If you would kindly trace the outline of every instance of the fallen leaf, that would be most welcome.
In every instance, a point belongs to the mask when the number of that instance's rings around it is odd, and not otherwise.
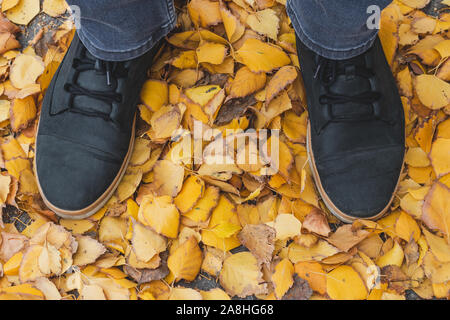
[[[197,276],[200,270],[202,263],[202,252],[198,245],[197,241],[195,237],[191,237],[181,245],[169,256],[168,261],[168,266],[171,272],[173,273],[175,280],[179,280],[184,279],[188,281],[193,281]]]
[[[368,293],[366,288],[361,278],[358,274],[352,267],[348,266],[340,266],[328,273],[327,284],[327,292],[331,299],[336,300],[361,300],[367,298]]]
[[[278,299],[282,299],[284,295],[291,287],[294,283],[293,274],[294,276],[294,268],[292,264],[289,260],[285,258],[278,263],[275,267],[275,270],[271,278],[274,288],[275,294]]]
[[[241,298],[244,298],[250,295],[257,294],[261,294],[265,293],[267,289],[265,284],[262,283],[262,274],[256,258],[250,252],[241,252],[232,255],[225,259],[219,278],[222,286],[230,296],[237,296]]]
[[[275,233],[276,233],[275,229],[271,227],[264,224],[248,224],[243,227],[242,231],[238,234],[238,238],[241,243],[251,251],[253,255],[257,258],[260,263],[264,263],[268,264],[272,259],[272,255],[274,251]]]

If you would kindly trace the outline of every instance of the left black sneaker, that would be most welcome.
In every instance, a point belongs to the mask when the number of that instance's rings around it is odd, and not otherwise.
[[[308,103],[309,120],[307,146],[313,175],[319,192],[326,206],[336,217],[345,222],[350,222],[356,219],[378,219],[388,211],[398,184],[403,166],[405,150],[405,136],[404,113],[396,83],[386,59],[379,38],[368,51],[354,58],[343,60],[331,60],[320,56],[311,51],[297,38],[297,47]]]
[[[70,47],[54,77],[46,93],[42,106],[36,142],[35,169],[39,189],[46,205],[58,215],[65,218],[82,219],[95,213],[106,203],[113,194],[126,170],[132,152],[134,139],[135,116],[140,91],[158,46],[142,56],[133,60],[122,62],[109,62],[98,59],[91,55],[75,34]]]

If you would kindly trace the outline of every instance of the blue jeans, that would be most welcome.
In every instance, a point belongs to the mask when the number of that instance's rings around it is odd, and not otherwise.
[[[128,60],[139,56],[151,49],[154,44],[169,33],[176,23],[176,14],[172,0],[67,0],[71,6],[78,6],[81,17],[78,32],[80,39],[91,53],[100,59],[116,61]],[[287,0],[287,11],[297,35],[305,45],[320,55],[333,59],[346,59],[357,55],[367,50],[372,44],[377,34],[378,29],[369,29],[366,23],[371,14],[367,12],[369,6],[375,5],[382,9],[389,4],[392,0]]]

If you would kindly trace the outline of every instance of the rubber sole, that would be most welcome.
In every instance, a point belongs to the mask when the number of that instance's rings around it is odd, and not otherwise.
[[[314,159],[314,155],[311,146],[310,124],[308,120],[307,135],[307,150],[311,169],[315,183],[325,205],[332,214],[337,218],[342,221],[346,223],[351,223],[356,220],[360,219],[369,220],[376,220],[381,218],[388,212],[393,201],[398,187],[400,182],[400,174],[395,189],[389,202],[385,208],[380,212],[370,217],[366,218],[354,217],[347,214],[338,209],[328,196],[323,188],[316,166]],[[404,166],[404,160],[403,162],[401,172],[403,172]]]
[[[52,211],[58,216],[62,218],[67,219],[77,220],[84,219],[94,214],[100,210],[109,200],[113,196],[125,173],[131,158],[132,152],[134,147],[135,135],[135,131],[136,115],[133,121],[132,133],[128,150],[126,156],[122,165],[118,173],[109,188],[93,203],[87,207],[83,209],[72,211],[62,209],[55,206],[46,198],[44,193],[39,182],[39,179],[36,168],[36,158],[34,158],[33,165],[39,191],[42,198],[47,207]],[[38,136],[38,132],[37,130],[36,136]],[[37,146],[37,139],[36,144]],[[38,126],[39,129],[39,123]]]

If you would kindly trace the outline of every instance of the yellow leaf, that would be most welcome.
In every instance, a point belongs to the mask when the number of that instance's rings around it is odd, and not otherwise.
[[[151,153],[151,149],[150,142],[149,140],[142,138],[138,137],[135,139],[133,151],[130,161],[130,166],[135,166],[144,164],[150,157]]]
[[[10,115],[11,102],[8,100],[0,100],[0,123],[9,119]]]
[[[154,112],[158,111],[162,106],[168,104],[168,87],[167,83],[163,81],[153,80],[147,80],[144,84],[141,90],[140,97],[142,102]]]
[[[210,42],[202,42],[196,51],[197,59],[198,63],[208,63],[212,64],[217,65],[221,64],[224,60],[227,53],[227,48],[222,44]]]
[[[436,19],[429,17],[421,17],[414,19],[411,23],[411,27],[412,31],[418,34],[429,34],[433,32],[435,30],[437,22]]]
[[[431,229],[435,229],[439,230],[445,234],[448,240],[450,237],[450,189],[446,186],[439,182],[434,183],[426,197],[423,207],[423,214],[421,218],[424,223]]]
[[[202,252],[198,245],[196,238],[192,236],[186,241],[177,248],[169,257],[167,263],[170,270],[173,274],[176,280],[184,279],[188,281],[193,281],[197,276],[200,270],[202,263]]]
[[[32,245],[25,251],[19,270],[19,277],[22,282],[32,281],[44,275],[41,271],[39,267],[38,261],[41,254],[43,250],[43,246],[39,245]]]
[[[226,238],[219,238],[213,231],[205,229],[203,229],[201,233],[202,238],[202,242],[206,245],[209,246],[225,251],[229,251],[240,246],[241,245],[236,235]]]
[[[20,0],[4,0],[3,2],[2,0],[1,8],[2,12],[4,12],[14,7],[18,4]]]
[[[85,285],[81,288],[80,293],[82,301],[83,300],[106,300],[106,298],[103,290],[100,286],[96,285]]]
[[[205,188],[203,180],[193,175],[186,179],[180,192],[174,199],[175,204],[182,214],[189,212],[194,207],[197,202],[203,195]]]
[[[368,293],[363,281],[359,275],[352,267],[348,266],[341,266],[328,273],[327,280],[327,292],[331,299],[336,300],[359,300],[366,299]]]
[[[421,235],[420,229],[416,222],[411,216],[406,213],[402,211],[395,225],[395,231],[397,235],[398,236],[408,242],[413,238],[416,241],[418,241]]]
[[[147,262],[151,259],[156,255],[166,250],[167,243],[165,238],[159,235],[151,229],[146,227],[138,222],[133,222],[133,231],[132,246],[137,258],[143,262]]]
[[[73,264],[78,266],[90,264],[95,262],[100,256],[106,252],[105,247],[95,239],[88,236],[78,236],[77,239],[78,244],[78,248],[73,258]]]
[[[4,205],[7,199],[8,195],[10,191],[11,177],[7,175],[0,175],[0,204],[3,205]]]
[[[279,22],[280,19],[275,11],[271,9],[264,9],[266,10],[261,10],[249,15],[247,18],[246,22],[250,27],[252,29],[260,34],[265,35],[271,39],[276,41],[278,36]]]
[[[177,68],[182,69],[194,69],[196,68],[198,63],[197,64],[196,52],[193,50],[187,50],[189,51],[184,51],[182,52],[176,57],[172,60],[171,64]]]
[[[3,266],[3,271],[5,275],[18,275],[23,256],[23,253],[20,251],[15,254],[7,261],[5,263]]]
[[[322,295],[326,294],[327,282],[327,278],[326,274],[321,265],[317,262],[297,262],[295,265],[295,271],[299,277],[306,280],[309,284],[312,290],[317,292]]]
[[[98,230],[99,236],[99,241],[104,242],[112,241],[118,239],[124,239],[127,232],[127,224],[126,220],[121,218],[108,216],[102,219]]]
[[[409,148],[406,154],[405,158],[405,162],[409,165],[415,167],[428,167],[430,164],[430,160],[429,160],[427,155],[423,149],[419,147],[412,147],[414,148]]]
[[[203,300],[231,300],[231,299],[226,292],[219,288],[215,288],[208,291],[200,291],[201,294],[203,298]]]
[[[116,192],[120,203],[121,202],[122,202],[134,194],[142,179],[142,172],[140,171],[135,172],[129,171],[127,171],[121,181],[118,187]]]
[[[11,127],[14,132],[27,128],[31,121],[35,119],[37,112],[34,97],[29,96],[23,99],[14,99],[11,104],[10,115]]]
[[[431,163],[436,174],[438,178],[450,172],[450,139],[444,138],[438,138],[433,142],[430,155]]]
[[[434,110],[440,109],[450,104],[450,84],[440,79],[433,75],[428,75],[424,74],[416,77],[415,80],[415,88],[419,99],[425,106],[430,108]]]
[[[24,283],[26,284],[22,284],[1,289],[2,292],[11,293],[18,293],[22,294],[35,296],[43,298],[44,297],[43,293],[39,290],[35,288],[30,284],[28,283]]]
[[[39,14],[40,10],[40,0],[21,0],[18,4],[6,12],[6,15],[9,20],[17,24],[26,25],[37,15]]]
[[[230,92],[230,96],[234,98],[239,98],[244,97],[256,92],[264,87],[266,83],[266,73],[255,73],[251,71],[248,67],[244,66],[238,70],[234,79],[231,85]]]
[[[92,221],[84,219],[85,220],[76,220],[62,219],[58,222],[67,229],[71,231],[75,234],[82,234],[88,231],[94,227],[94,223]]]
[[[37,79],[43,72],[45,68],[44,64],[42,60],[39,56],[35,55],[27,54],[19,54],[15,59],[11,67],[10,78],[12,84],[15,88],[22,89],[30,85],[35,83]]]
[[[172,289],[168,298],[168,300],[201,300],[203,299],[201,293],[193,289],[189,288],[178,287]]]
[[[150,122],[151,126],[150,137],[154,140],[161,140],[169,138],[176,132],[180,125],[184,110],[185,110],[184,103],[176,106],[171,105],[162,107],[157,111],[153,114]]]
[[[339,250],[327,242],[323,240],[319,240],[316,244],[308,248],[302,246],[295,243],[291,243],[288,248],[288,255],[291,262],[296,263],[302,261],[312,261],[310,260],[320,261],[339,252]]]
[[[271,278],[274,288],[275,294],[278,299],[281,299],[294,283],[293,277],[294,273],[294,268],[292,264],[289,260],[285,258],[278,263],[275,268],[275,272],[273,274]]]
[[[285,240],[290,239],[300,234],[302,225],[300,221],[292,214],[279,214],[276,218],[273,224],[273,227],[276,231],[276,240]],[[266,223],[268,224],[272,226],[271,223]]]
[[[269,44],[253,38],[250,38],[245,41],[243,45],[236,53],[236,57],[237,61],[242,63],[248,67],[251,71],[259,73],[260,72],[269,72],[277,68],[290,64],[291,60],[287,54],[282,51],[279,47]]]
[[[400,267],[401,267],[404,258],[404,254],[403,250],[399,244],[395,241],[394,240],[394,245],[392,249],[388,251],[382,256],[378,258],[376,262],[379,267],[381,268],[386,266],[393,265]]]
[[[202,222],[207,221],[213,209],[217,206],[219,199],[220,190],[213,186],[208,186],[205,191],[201,199],[199,199],[196,205],[189,211],[182,215],[195,222]]]
[[[180,215],[170,196],[153,197],[151,194],[143,198],[139,211],[138,216],[140,222],[153,228],[158,233],[170,238],[175,238],[178,236],[178,232]]]
[[[240,39],[244,33],[245,29],[245,27],[239,20],[236,16],[234,16],[221,2],[220,7],[220,12],[223,22],[227,36],[230,42],[233,43]]]
[[[222,239],[231,237],[235,234],[240,230],[241,230],[241,226],[230,223],[225,222],[215,226],[214,227],[210,229],[218,238],[222,238]]]
[[[38,290],[42,292],[45,297],[45,300],[61,300],[61,295],[56,286],[53,282],[46,278],[39,278],[35,281],[34,285]]]
[[[207,0],[193,0],[188,3],[187,9],[192,20],[192,22],[198,26],[207,27],[211,25],[215,25],[223,21],[221,15],[219,8],[219,3]]]
[[[450,56],[450,40],[445,40],[435,45],[434,49],[436,49],[439,53],[440,54],[442,59],[444,59]]]
[[[285,66],[281,68],[277,72],[269,82],[266,88],[266,96],[265,100],[266,106],[283,90],[289,85],[294,82],[297,77],[297,69],[293,66]]]
[[[380,41],[381,41],[386,58],[389,64],[392,65],[395,54],[397,50],[398,44],[398,25],[399,15],[394,5],[386,7],[386,10],[383,10],[381,16],[381,22],[379,34]]]
[[[194,102],[198,104],[203,107],[207,105],[221,89],[220,86],[216,85],[208,85],[206,86],[200,86],[192,88],[185,90],[185,92],[186,96]]]
[[[47,14],[53,17],[57,17],[65,13],[68,7],[66,1],[64,0],[44,0],[42,10]]]
[[[426,275],[434,284],[439,283],[450,281],[450,262],[442,262],[436,259],[435,255],[429,251],[425,254],[423,261],[423,268]]]
[[[426,238],[427,242],[430,247],[431,251],[438,260],[442,262],[450,262],[450,246],[444,239],[432,234],[425,229],[423,230],[424,234]]]
[[[243,298],[253,294],[261,294],[266,292],[266,285],[262,283],[262,274],[256,258],[249,252],[241,252],[232,255],[225,259],[219,278],[222,286],[230,296],[237,296]]]
[[[158,195],[162,196],[165,195],[172,197],[176,196],[180,191],[182,187],[184,176],[184,168],[168,160],[158,160],[153,169],[154,173],[154,184],[158,191]]]

